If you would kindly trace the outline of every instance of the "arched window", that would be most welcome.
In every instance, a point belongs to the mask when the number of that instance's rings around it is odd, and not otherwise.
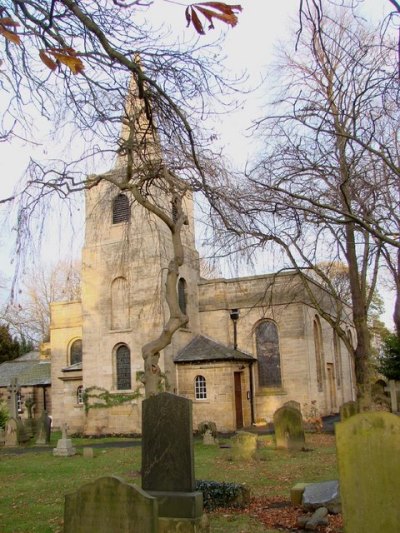
[[[323,371],[324,365],[323,348],[322,331],[320,321],[317,315],[314,320],[313,326],[314,340],[315,351],[316,365],[317,379],[318,391],[322,392],[323,388]]]
[[[340,343],[340,339],[336,331],[334,329],[333,334],[333,339],[334,357],[336,369],[336,379],[337,387],[339,388],[341,387],[342,373],[341,349]]]
[[[83,387],[82,385],[78,387],[76,391],[76,401],[78,405],[83,405]]]
[[[186,290],[187,284],[184,278],[180,278],[178,282],[178,298],[180,310],[181,310],[183,314],[186,314],[187,310]]]
[[[270,320],[264,320],[256,328],[255,334],[256,336],[256,346],[258,365],[259,387],[279,387],[282,385],[281,372],[281,367],[278,331],[276,324]]]
[[[206,381],[205,377],[201,375],[197,375],[195,379],[195,398],[196,400],[200,400],[207,399],[207,396]]]
[[[128,329],[130,324],[129,307],[129,288],[127,280],[123,277],[119,277],[114,279],[111,285],[111,329]]]
[[[129,348],[125,345],[120,345],[116,351],[116,382],[118,390],[126,390],[131,389],[131,367],[130,352]]]
[[[18,391],[16,395],[17,403],[17,411],[18,413],[22,413],[23,411],[23,406],[22,395],[20,391]]]
[[[112,223],[117,224],[123,222],[129,221],[130,217],[130,207],[128,197],[124,194],[121,193],[116,196],[113,201],[112,210]]]
[[[77,339],[71,344],[70,349],[70,364],[72,365],[83,362],[82,361],[82,341],[81,339]]]

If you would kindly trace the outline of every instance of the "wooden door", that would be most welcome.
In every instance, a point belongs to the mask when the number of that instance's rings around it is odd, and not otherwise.
[[[243,420],[242,397],[241,376],[241,372],[234,372],[234,381],[235,401],[236,423],[236,428],[240,430],[243,426]]]

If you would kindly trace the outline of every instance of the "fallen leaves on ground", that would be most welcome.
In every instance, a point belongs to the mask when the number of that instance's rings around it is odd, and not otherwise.
[[[253,498],[249,506],[245,509],[221,509],[216,513],[226,516],[234,514],[247,514],[261,522],[267,529],[276,529],[284,531],[303,531],[303,529],[297,525],[297,519],[305,514],[304,509],[292,505],[290,501],[282,499],[282,497],[260,497]],[[329,524],[326,526],[320,526],[315,530],[321,533],[342,533],[343,529],[342,515],[328,515]]]

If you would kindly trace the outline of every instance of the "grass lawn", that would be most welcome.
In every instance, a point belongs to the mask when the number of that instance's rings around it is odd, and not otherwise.
[[[85,483],[103,476],[116,475],[140,486],[141,446],[128,448],[94,448],[95,458],[84,458],[80,449],[74,457],[53,457],[52,450],[60,436],[54,433],[49,451],[41,452],[32,451],[19,455],[10,454],[6,448],[0,449],[0,533],[54,533],[63,531],[63,514],[64,494],[75,490]],[[334,436],[313,434],[307,436],[307,446],[312,450],[304,452],[287,452],[274,450],[272,437],[265,437],[265,446],[258,461],[231,461],[229,449],[203,445],[200,440],[195,440],[195,457],[196,479],[203,479],[246,483],[259,503],[263,498],[288,500],[291,485],[301,481],[309,482],[337,479]],[[273,529],[267,529],[260,520],[260,513],[253,510],[239,511],[222,509],[210,514],[211,532],[216,533],[257,533],[278,531]],[[74,445],[105,443],[109,439],[73,439]]]

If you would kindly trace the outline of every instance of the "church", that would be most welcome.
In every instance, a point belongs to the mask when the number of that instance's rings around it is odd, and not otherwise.
[[[331,327],[310,304],[310,298],[298,275],[294,272],[225,279],[205,279],[201,277],[199,256],[195,244],[194,209],[192,192],[188,191],[183,198],[183,209],[187,223],[182,229],[184,256],[176,288],[180,309],[188,318],[187,324],[174,333],[172,341],[159,355],[163,389],[193,400],[193,429],[202,421],[215,421],[218,431],[228,432],[271,420],[274,412],[287,401],[294,400],[300,403],[304,416],[314,407],[322,416],[338,412],[341,404],[355,398],[354,362],[347,349]],[[160,334],[169,318],[165,282],[173,247],[170,228],[159,218],[134,201],[133,193],[118,186],[126,176],[126,157],[119,156],[114,168],[85,192],[85,238],[82,252],[81,297],[79,301],[51,303],[50,343],[51,359],[51,397],[53,428],[67,423],[71,432],[89,435],[141,434],[141,404],[144,397],[142,347]],[[149,129],[143,117],[143,110],[133,92],[126,116],[146,141]],[[311,282],[313,292],[322,306],[333,306],[330,297],[318,283]],[[146,145],[152,160],[160,154],[160,144],[152,139]],[[171,206],[169,193],[160,191],[159,205]],[[127,138],[129,133],[123,124],[121,138]]]
[[[305,415],[314,405],[322,415],[338,412],[341,404],[355,398],[354,365],[348,351],[330,326],[307,302],[307,295],[295,272],[225,279],[203,279],[200,275],[199,257],[195,247],[193,198],[187,193],[184,206],[189,222],[183,234],[185,257],[177,287],[180,306],[189,318],[187,325],[176,332],[170,345],[162,351],[160,363],[164,389],[193,400],[193,428],[203,421],[214,421],[219,431],[227,432],[271,420],[274,411],[290,399],[299,402]],[[89,435],[141,434],[141,403],[145,393],[140,379],[143,372],[142,346],[157,336],[168,318],[168,312],[164,297],[165,273],[171,250],[170,233],[160,220],[147,212],[108,180],[86,192],[86,221],[84,246],[82,252],[81,301],[53,303],[51,307],[51,388],[53,427],[67,423],[71,432]],[[329,302],[322,288],[315,283],[315,291]],[[122,169],[117,167],[110,172],[117,178]]]

